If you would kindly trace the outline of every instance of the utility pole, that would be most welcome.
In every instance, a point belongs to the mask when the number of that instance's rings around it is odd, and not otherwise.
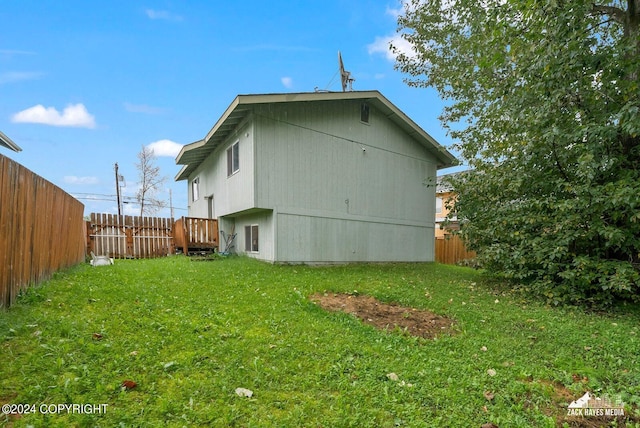
[[[116,188],[117,199],[118,211],[118,216],[122,216],[121,210],[121,206],[120,185],[120,177],[118,173],[118,165],[119,164],[115,163],[115,168]]]
[[[169,192],[169,196],[170,202],[169,200],[170,208],[170,216],[173,220],[174,216],[174,210],[172,202],[172,190],[170,187]]]

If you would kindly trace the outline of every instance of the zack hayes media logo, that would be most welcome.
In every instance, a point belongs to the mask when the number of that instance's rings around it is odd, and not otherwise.
[[[624,404],[619,396],[614,399],[607,396],[600,398],[593,395],[589,392],[586,392],[583,396],[571,403],[568,407],[568,411],[567,416],[600,417],[613,417],[624,416]]]

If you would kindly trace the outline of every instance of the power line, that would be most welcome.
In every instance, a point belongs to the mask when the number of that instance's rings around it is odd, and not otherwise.
[[[81,197],[76,197],[76,199],[83,200],[94,201],[98,201],[117,202],[117,200],[112,198],[111,199],[107,198],[103,198]],[[165,205],[158,204],[154,204],[149,202],[145,202],[145,206],[146,205],[152,206],[160,208],[165,208],[169,209],[169,207]],[[127,197],[133,200],[127,201],[123,201],[124,204],[139,205],[141,204],[132,197]],[[188,211],[188,209],[177,207],[173,207],[174,210]],[[115,199],[115,195],[103,195],[106,196],[113,196]]]

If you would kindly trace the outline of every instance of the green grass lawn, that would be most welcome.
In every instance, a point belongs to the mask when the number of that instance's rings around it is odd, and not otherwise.
[[[371,427],[477,427],[489,421],[503,427],[554,427],[570,402],[588,390],[598,395],[622,396],[629,414],[636,414],[640,398],[640,316],[636,308],[622,308],[613,314],[589,314],[577,309],[546,307],[491,285],[475,270],[435,264],[354,265],[325,267],[271,265],[239,257],[199,263],[182,256],[162,259],[119,261],[113,266],[95,268],[85,265],[70,269],[26,293],[10,311],[0,312],[0,404],[35,404],[36,413],[10,417],[0,414],[0,426],[112,426]],[[351,315],[325,311],[307,298],[316,292],[358,293],[448,316],[456,320],[456,333],[431,340],[409,337],[398,331],[380,331]],[[104,413],[85,414],[62,412],[42,414],[41,404],[107,404]],[[234,391],[240,387],[253,391],[253,397],[239,397]],[[125,391],[120,384],[127,379],[136,382],[136,388]],[[398,380],[389,380],[389,373],[397,374]]]

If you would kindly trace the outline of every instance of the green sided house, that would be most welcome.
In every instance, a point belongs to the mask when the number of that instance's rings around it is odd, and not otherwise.
[[[455,157],[388,100],[379,91],[355,91],[246,95],[238,95],[204,138],[183,147],[176,160],[182,167],[175,179],[188,181],[189,217],[218,218],[221,234],[236,234],[235,252],[266,261],[288,263],[328,263],[396,261],[417,262],[434,260],[435,186],[424,186],[427,179],[435,183],[436,170],[457,164]]]

